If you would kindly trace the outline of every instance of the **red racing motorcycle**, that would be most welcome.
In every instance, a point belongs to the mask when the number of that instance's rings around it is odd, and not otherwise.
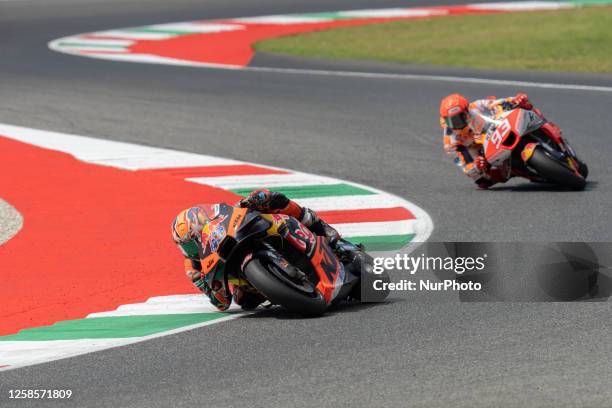
[[[562,136],[560,128],[548,121],[536,110],[528,110],[517,108],[502,113],[499,118],[480,117],[490,124],[484,143],[484,156],[491,165],[507,171],[510,176],[523,177],[536,182],[547,182],[572,189],[581,191],[585,187],[588,174],[588,168],[586,164],[578,159],[577,155],[569,144]]]

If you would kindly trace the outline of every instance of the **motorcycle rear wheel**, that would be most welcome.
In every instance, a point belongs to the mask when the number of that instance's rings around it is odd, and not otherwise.
[[[576,190],[583,190],[586,185],[586,180],[582,177],[576,174],[562,164],[545,153],[542,148],[536,148],[527,163],[531,167],[542,177],[556,184],[561,185]]]
[[[267,267],[258,259],[253,258],[244,268],[244,272],[249,282],[271,302],[280,305],[293,312],[307,316],[317,316],[323,314],[328,306],[322,295],[317,290],[313,296],[311,296],[299,291],[285,283],[272,272],[268,271]]]

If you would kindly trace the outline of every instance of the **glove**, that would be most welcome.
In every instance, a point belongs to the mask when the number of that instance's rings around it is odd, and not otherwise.
[[[188,270],[186,273],[188,277],[195,286],[201,291],[208,295],[210,294],[210,288],[204,279],[200,271],[196,270]]]
[[[484,156],[477,156],[475,159],[475,164],[478,169],[479,170],[484,173],[488,173],[491,167],[489,163],[486,160]]]
[[[270,191],[266,189],[260,189],[252,192],[244,199],[238,203],[241,207],[255,210],[266,213],[274,213],[286,209],[291,202],[283,193]]]
[[[271,199],[272,194],[269,190],[265,189],[260,189],[252,192],[245,198],[239,202],[240,207],[245,208],[254,209],[259,211],[263,211],[268,210]]]
[[[207,295],[210,295],[211,291],[211,289],[204,280],[205,279],[199,279],[193,282],[193,284],[201,291]]]
[[[445,144],[444,147],[444,151],[447,153],[451,154],[457,151],[457,146],[452,144]]]
[[[218,310],[223,311],[227,310],[230,306],[232,300],[231,295],[228,296],[224,287],[222,283],[217,280],[213,280],[210,289],[209,297],[211,302]]]
[[[514,98],[514,104],[518,107],[524,109],[531,110],[533,107],[528,98],[528,95],[524,93],[517,93],[515,97]]]
[[[493,185],[500,183],[505,183],[508,179],[501,170],[496,168],[488,171],[483,177],[478,178],[475,182],[479,189],[487,189]]]

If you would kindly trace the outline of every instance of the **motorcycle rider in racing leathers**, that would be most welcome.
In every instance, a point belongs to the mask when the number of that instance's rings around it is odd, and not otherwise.
[[[484,140],[490,124],[483,121],[482,117],[497,118],[503,111],[519,108],[536,111],[541,116],[540,110],[534,109],[525,93],[518,93],[517,96],[498,99],[491,97],[470,102],[462,95],[455,93],[443,98],[440,105],[440,124],[443,130],[444,144],[444,150],[449,154],[455,156],[455,162],[468,177],[472,178],[480,189],[486,189],[499,182],[506,182],[511,176],[508,168],[494,168],[485,160],[483,149]]]
[[[196,287],[207,295],[214,306],[221,311],[228,310],[233,298],[236,303],[246,310],[252,310],[266,300],[249,286],[234,285],[232,293],[226,292],[223,283],[214,276],[207,276],[202,274],[202,267],[199,254],[203,253],[202,245],[207,245],[201,241],[202,231],[210,220],[204,208],[199,206],[194,206],[180,212],[174,219],[172,223],[172,231],[173,239],[185,257],[184,262],[184,269],[187,276]],[[340,238],[340,234],[332,227],[319,218],[316,212],[306,207],[302,207],[279,192],[273,192],[266,189],[260,189],[252,192],[237,204],[242,207],[270,214],[282,214],[294,217],[316,235],[325,236],[332,245]]]

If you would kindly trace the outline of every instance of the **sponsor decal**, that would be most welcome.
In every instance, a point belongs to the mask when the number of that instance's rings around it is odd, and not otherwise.
[[[211,251],[214,252],[217,250],[220,243],[226,235],[226,231],[223,225],[219,224],[214,227],[214,229],[209,238],[209,243]]]

